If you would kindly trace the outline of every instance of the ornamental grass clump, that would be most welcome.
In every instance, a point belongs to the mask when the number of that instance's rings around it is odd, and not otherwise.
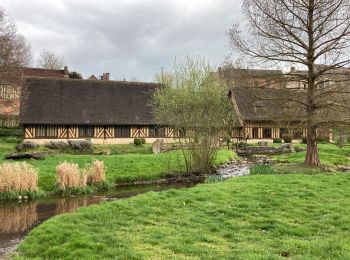
[[[86,187],[87,183],[87,175],[83,172],[82,174],[79,168],[78,164],[73,164],[65,162],[59,164],[56,168],[57,178],[57,182],[59,189],[64,190],[66,190],[72,188],[82,188]]]
[[[25,162],[19,162],[15,163],[6,163],[0,164],[0,193],[15,192],[33,192],[37,191],[38,187],[37,188],[38,182],[38,173],[36,169],[32,166]]]
[[[83,171],[87,177],[87,181],[90,185],[91,184],[101,183],[105,181],[105,166],[103,161],[95,160],[88,168],[84,170]]]

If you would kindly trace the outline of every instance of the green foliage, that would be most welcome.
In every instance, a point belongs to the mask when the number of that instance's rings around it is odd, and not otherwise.
[[[146,139],[145,138],[141,138],[141,142],[143,145],[146,144]]]
[[[222,176],[218,175],[211,175],[209,176],[205,179],[205,183],[214,183],[221,182],[225,180]]]
[[[281,143],[284,141],[280,138],[274,138],[273,141],[273,143]]]
[[[350,259],[350,253],[350,188],[350,174],[325,175],[327,174],[311,175],[291,174],[289,175],[257,175],[231,179],[224,182],[199,185],[193,188],[174,190],[159,193],[151,192],[135,197],[82,208],[74,213],[57,216],[46,221],[30,232],[18,249],[17,259],[79,259],[88,257],[90,259],[109,259],[117,257],[123,259],[282,259],[282,255],[289,255],[289,259]]]
[[[348,144],[341,149],[333,144],[319,144],[318,146],[319,150],[319,154],[322,165],[327,166],[346,165],[350,165],[350,160],[349,156],[350,152],[350,147]],[[289,163],[294,164],[302,164],[304,161],[306,152],[305,151],[301,152],[289,154],[286,154],[273,156],[274,160],[277,162]],[[300,144],[296,146],[307,148],[306,145]]]
[[[206,172],[210,171],[215,154],[218,149],[218,141],[222,132],[227,132],[233,124],[234,120],[233,110],[227,95],[228,90],[226,85],[219,81],[216,77],[214,71],[206,61],[201,59],[193,60],[189,58],[183,63],[174,63],[172,73],[162,71],[157,77],[158,82],[162,84],[163,88],[158,88],[153,97],[152,101],[152,105],[156,119],[159,125],[169,125],[173,127],[175,132],[181,139],[184,149],[189,150],[188,157],[184,158],[187,172]]]
[[[138,138],[135,138],[134,141],[134,145],[139,146],[143,145],[142,144],[142,139]]]
[[[82,75],[80,75],[82,74],[75,71],[71,71],[73,72],[69,72],[69,78],[74,79],[83,79]]]
[[[255,165],[251,167],[250,168],[250,173],[251,175],[262,174],[274,174],[276,173],[274,169],[269,165]]]
[[[0,137],[22,137],[24,136],[24,132],[22,128],[0,128]]]
[[[82,168],[96,160],[100,160],[104,162],[106,167],[106,178],[108,184],[113,185],[120,183],[147,180],[153,180],[165,177],[170,172],[177,175],[183,174],[184,164],[183,158],[177,155],[177,151],[173,151],[157,155],[152,153],[150,145],[135,146],[134,144],[118,145],[95,145],[95,154],[90,155],[82,154],[73,154],[65,151],[53,150],[43,146],[38,147],[35,151],[40,151],[46,154],[45,160],[24,160],[39,170],[39,179],[38,184],[40,189],[46,192],[56,191],[56,166],[60,163],[66,161],[70,163],[77,163]],[[16,142],[2,142],[0,138],[0,163],[5,162],[4,155],[14,152]],[[235,156],[234,152],[222,149],[217,152],[215,159],[214,164],[226,163]],[[112,155],[106,155],[102,152],[109,148]]]
[[[317,143],[321,144],[325,144],[329,143],[329,139],[327,137],[319,136],[321,137],[317,137]]]
[[[35,191],[20,191],[4,192],[0,192],[0,201],[22,200],[30,200],[40,198],[45,196],[45,194],[43,191],[39,190]]]

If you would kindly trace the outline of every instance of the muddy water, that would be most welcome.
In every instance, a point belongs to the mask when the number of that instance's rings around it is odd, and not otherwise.
[[[196,182],[186,182],[184,183],[179,183],[152,185],[144,185],[128,187],[121,187],[116,190],[91,196],[85,196],[62,198],[55,198],[43,200],[39,200],[30,202],[20,202],[0,204],[0,259],[5,255],[15,250],[16,246],[20,243],[28,232],[46,220],[56,215],[72,212],[81,207],[85,207],[93,204],[97,204],[106,201],[110,201],[130,197],[150,191],[161,191],[176,188],[181,188],[190,187],[196,185]]]

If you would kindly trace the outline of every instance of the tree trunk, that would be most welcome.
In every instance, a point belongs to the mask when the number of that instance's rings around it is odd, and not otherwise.
[[[313,126],[311,126],[307,128],[307,147],[306,156],[304,164],[307,166],[312,167],[317,167],[321,166],[321,164],[318,153],[318,150],[316,136],[317,138],[316,132],[316,128]]]

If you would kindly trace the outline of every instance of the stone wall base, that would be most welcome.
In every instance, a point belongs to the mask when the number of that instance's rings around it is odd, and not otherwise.
[[[24,139],[24,141],[30,141],[36,144],[40,145],[44,145],[50,142],[50,141],[55,142],[61,141],[66,142],[70,140],[74,141],[81,140],[89,140],[94,144],[129,144],[134,143],[134,138],[110,138],[106,139],[98,138],[92,138],[86,139],[88,138],[84,138],[80,139]],[[176,142],[176,139],[172,138],[145,138],[146,142],[146,143],[151,144],[158,139],[164,140],[165,143],[171,143]]]

